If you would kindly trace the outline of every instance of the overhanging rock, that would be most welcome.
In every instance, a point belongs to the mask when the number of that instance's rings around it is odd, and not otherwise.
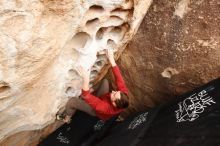
[[[0,5],[1,18],[0,19],[0,101],[0,111],[1,115],[0,122],[0,141],[9,136],[17,132],[27,130],[40,129],[54,121],[55,115],[59,109],[65,105],[69,97],[76,97],[80,95],[80,91],[81,79],[75,71],[76,65],[81,65],[87,68],[92,67],[91,80],[95,80],[101,69],[106,65],[107,61],[103,52],[104,48],[113,49],[117,52],[117,57],[120,55],[128,41],[131,39],[136,32],[152,1],[153,0],[110,0],[106,1],[94,0],[85,1],[77,0],[42,0],[20,1],[9,1],[3,0]]]

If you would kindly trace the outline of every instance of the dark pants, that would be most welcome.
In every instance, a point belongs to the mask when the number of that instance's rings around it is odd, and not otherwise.
[[[80,98],[78,98],[72,97],[67,103],[65,112],[69,115],[71,116],[75,113],[76,109],[82,111],[83,111],[89,114],[89,115],[96,116],[94,109],[83,100]],[[109,92],[110,89],[108,80],[107,79],[103,79],[102,81],[93,87],[94,91],[92,94],[98,97],[99,97]]]

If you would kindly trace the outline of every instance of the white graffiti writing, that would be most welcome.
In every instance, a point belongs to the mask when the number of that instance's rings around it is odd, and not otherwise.
[[[134,129],[141,124],[146,121],[148,113],[149,112],[144,112],[146,113],[143,113],[136,117],[132,120],[128,127],[128,129],[132,129],[133,130]]]
[[[175,111],[176,115],[177,122],[191,121],[189,122],[191,122],[200,117],[199,116],[199,115],[204,112],[205,108],[206,108],[211,105],[216,103],[211,96],[209,96],[207,91],[206,90],[202,90],[202,91],[197,94],[198,93],[192,94],[192,95],[181,102],[178,103],[179,109]]]
[[[64,135],[60,132],[57,137],[58,140],[62,143],[69,144],[70,142],[70,141],[67,137],[63,136]]]
[[[102,130],[100,129],[104,126],[105,122],[101,120],[100,120],[93,126],[95,127],[93,127],[95,131],[98,130]]]

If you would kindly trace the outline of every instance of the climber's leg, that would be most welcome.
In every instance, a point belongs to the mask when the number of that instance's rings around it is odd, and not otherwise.
[[[71,98],[68,102],[66,106],[66,113],[71,116],[74,114],[76,110],[84,111],[85,112],[89,114],[90,115],[95,116],[95,111],[83,100],[78,98],[72,97],[74,98]]]
[[[67,102],[65,110],[62,114],[58,114],[57,119],[60,120],[61,120],[67,123],[70,121],[72,116],[75,112],[77,110],[83,111],[87,113],[92,116],[96,116],[95,112],[84,100],[74,97],[73,97]],[[91,94],[93,94],[98,97],[99,97],[109,92],[109,83],[107,79],[103,79],[100,83],[96,84],[93,88],[94,92]]]
[[[66,113],[71,116],[73,115],[76,109],[79,110],[83,111],[93,116],[95,116],[95,112],[84,100],[76,98],[72,97],[74,98],[71,98],[68,102],[66,106]],[[94,85],[94,90],[95,90],[93,94],[98,97],[99,97],[109,92],[109,83],[107,79],[103,79],[102,81],[95,86]]]
[[[93,94],[98,97],[99,97],[107,93],[109,93],[110,88],[109,87],[109,81],[107,79],[103,79],[102,81],[93,87],[94,91],[94,93]]]

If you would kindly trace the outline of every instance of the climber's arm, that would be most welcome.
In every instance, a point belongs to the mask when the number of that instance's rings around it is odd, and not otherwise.
[[[116,66],[116,63],[114,58],[114,54],[112,50],[108,49],[106,49],[106,55],[112,67]]]
[[[118,90],[126,94],[128,94],[128,90],[121,74],[119,68],[116,63],[114,59],[114,56],[113,51],[108,49],[107,51],[106,49],[106,53],[107,57],[108,58],[110,63],[112,67],[112,71],[113,71],[116,82],[116,83]]]
[[[82,78],[83,78],[82,89],[82,90],[87,91],[89,90],[89,86],[90,78],[89,80],[90,76],[90,70],[86,70],[81,66],[80,65],[77,69],[77,71]]]

